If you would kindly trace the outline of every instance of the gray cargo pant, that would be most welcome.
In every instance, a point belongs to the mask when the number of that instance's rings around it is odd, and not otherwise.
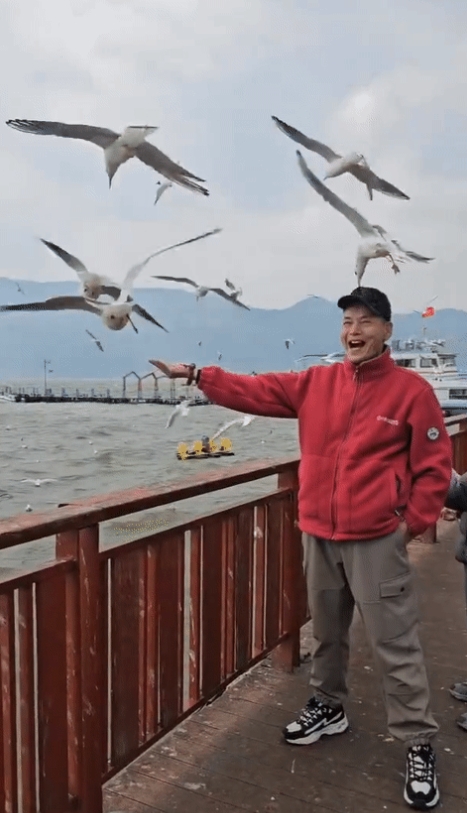
[[[334,542],[303,534],[304,561],[309,603],[313,626],[313,653],[310,682],[314,694],[331,705],[342,704],[348,694],[346,680],[349,655],[349,629],[356,604],[362,617],[376,659],[382,671],[384,697],[390,734],[410,745],[429,742],[436,734],[439,728],[429,709],[429,690],[423,655],[418,635],[418,608],[403,532],[398,530],[387,536],[373,540]]]

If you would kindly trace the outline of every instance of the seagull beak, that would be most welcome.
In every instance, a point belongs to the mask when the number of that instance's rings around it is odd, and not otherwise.
[[[139,332],[135,325],[134,324],[130,316],[128,318],[129,322],[133,328],[133,330],[137,333]]]

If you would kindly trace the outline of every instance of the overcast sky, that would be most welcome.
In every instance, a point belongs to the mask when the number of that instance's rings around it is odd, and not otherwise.
[[[270,121],[273,114],[340,152],[361,151],[375,171],[411,196],[408,202],[376,194],[370,203],[365,188],[349,175],[328,181],[330,187],[374,223],[381,224],[406,247],[437,259],[429,265],[406,263],[396,278],[386,260],[371,261],[362,282],[386,290],[397,312],[420,309],[437,294],[436,307],[467,307],[467,194],[466,129],[467,91],[467,4],[457,0],[270,0],[4,0],[0,5],[1,118],[39,119],[99,125],[120,131],[128,124],[159,125],[151,141],[208,183],[209,199],[175,186],[166,192],[154,209],[153,201],[160,176],[134,159],[120,169],[109,192],[102,150],[84,142],[22,134],[0,124],[0,276],[35,280],[74,279],[72,271],[37,241],[38,236],[53,241],[80,258],[90,268],[121,280],[127,268],[159,247],[220,225],[222,234],[153,261],[137,281],[138,286],[158,285],[149,274],[188,275],[207,285],[220,284],[227,275],[243,288],[245,302],[257,307],[286,307],[312,293],[334,300],[355,286],[354,261],[358,235],[350,223],[315,194],[298,171],[294,144]],[[303,150],[310,167],[323,179],[327,163],[319,156]]]

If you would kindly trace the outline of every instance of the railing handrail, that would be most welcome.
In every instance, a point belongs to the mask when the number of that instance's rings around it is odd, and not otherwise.
[[[82,501],[74,501],[64,506],[34,515],[20,514],[0,521],[0,550],[40,539],[55,534],[87,527],[112,519],[165,505],[270,476],[280,474],[299,462],[296,455],[272,459],[267,459],[263,462],[253,461],[235,466],[234,469],[224,466],[216,471],[194,475],[163,485],[134,488],[86,498]]]

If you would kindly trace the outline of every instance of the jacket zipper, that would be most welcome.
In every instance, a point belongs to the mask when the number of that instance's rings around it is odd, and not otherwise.
[[[351,406],[348,422],[344,436],[338,451],[334,473],[334,478],[333,489],[331,499],[331,509],[332,529],[331,540],[333,540],[336,527],[335,495],[337,488],[337,477],[342,449],[348,437],[353,419],[358,392],[360,384],[358,373],[360,368],[358,366],[353,375],[353,379],[356,384],[355,390]]]

